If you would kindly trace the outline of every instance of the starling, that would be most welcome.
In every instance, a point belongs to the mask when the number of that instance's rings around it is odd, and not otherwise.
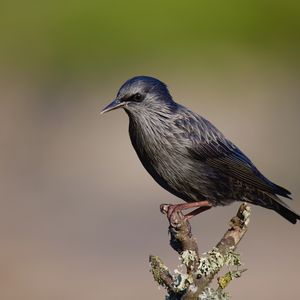
[[[129,118],[129,133],[132,144],[142,164],[157,183],[171,193],[185,201],[186,203],[169,206],[169,218],[172,213],[190,208],[197,208],[185,216],[189,218],[212,207],[227,205],[235,201],[242,201],[261,206],[275,211],[295,225],[300,216],[291,210],[287,206],[278,196],[291,199],[289,191],[266,178],[243,152],[230,141],[213,125],[209,121],[185,107],[175,102],[170,94],[166,85],[157,79],[146,76],[137,76],[125,82],[121,87],[115,100],[103,109],[101,113],[123,107]]]

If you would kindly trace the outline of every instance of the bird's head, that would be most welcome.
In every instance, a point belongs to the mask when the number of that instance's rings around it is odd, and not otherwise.
[[[162,82],[152,77],[144,76],[138,76],[130,79],[123,84],[119,90],[115,99],[100,112],[103,113],[119,108],[123,107],[127,112],[134,114],[139,113],[144,110],[149,111],[159,111],[166,108],[170,108],[175,105],[169,92],[166,85]]]

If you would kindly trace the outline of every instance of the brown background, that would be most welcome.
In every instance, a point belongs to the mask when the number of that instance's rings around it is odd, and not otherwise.
[[[158,289],[149,271],[148,254],[158,254],[174,270],[178,265],[178,258],[168,245],[167,221],[159,212],[159,203],[177,203],[181,201],[160,188],[144,170],[129,141],[127,115],[121,110],[100,116],[99,112],[115,95],[120,85],[127,79],[135,75],[151,75],[159,78],[168,84],[174,99],[206,117],[246,153],[267,177],[292,191],[295,201],[285,201],[300,214],[299,155],[300,151],[299,28],[298,6],[289,1],[275,1],[271,6],[263,1],[253,1],[244,8],[237,3],[211,6],[200,1],[189,6],[164,4],[158,9],[159,2],[138,7],[135,1],[113,4],[88,0],[85,4],[75,1],[70,5],[56,1],[40,4],[18,1],[5,3],[1,9],[0,86],[0,300],[36,300],[163,299],[164,291]],[[239,279],[231,283],[228,289],[234,299],[297,299],[300,270],[299,250],[300,242],[300,224],[292,225],[273,212],[253,206],[250,229],[238,248],[248,271]],[[202,252],[209,250],[222,235],[228,221],[236,212],[238,203],[228,207],[213,209],[192,220],[193,231]]]
[[[0,227],[1,244],[0,253],[0,293],[2,299],[131,299],[136,292],[144,299],[161,299],[163,292],[158,290],[149,273],[148,254],[158,254],[175,268],[178,264],[176,256],[168,246],[167,222],[158,209],[160,203],[180,201],[159,187],[144,170],[131,147],[127,132],[128,120],[124,112],[117,111],[100,117],[99,112],[102,106],[113,97],[125,76],[121,76],[111,82],[85,83],[59,89],[54,97],[63,98],[61,102],[51,104],[40,102],[44,92],[28,89],[27,85],[16,83],[2,86],[3,98],[1,112],[1,198]],[[209,118],[230,138],[243,149],[268,177],[293,191],[295,202],[287,201],[295,210],[300,211],[299,168],[299,108],[297,79],[285,80],[288,74],[274,74],[266,76],[249,74],[247,70],[240,74],[233,73],[229,70],[225,78],[217,78],[213,82],[202,77],[190,80],[163,75],[176,99]],[[296,298],[300,264],[298,259],[300,239],[299,224],[294,226],[272,212],[261,208],[253,207],[250,230],[238,249],[248,270],[239,280],[232,283],[229,289],[235,299],[247,299],[260,298],[269,299]],[[216,208],[192,220],[193,230],[203,252],[211,248],[223,232],[228,220],[236,212],[237,204],[224,208]],[[258,74],[260,70],[249,70]]]

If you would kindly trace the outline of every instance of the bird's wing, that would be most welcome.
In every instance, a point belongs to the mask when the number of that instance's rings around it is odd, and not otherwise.
[[[187,116],[183,119],[177,119],[177,125],[182,128],[185,127],[185,137],[189,137],[190,143],[187,145],[189,153],[195,158],[205,163],[215,169],[231,177],[239,180],[263,191],[273,193],[287,197],[290,193],[289,191],[273,183],[261,174],[248,157],[241,152],[234,144],[225,138],[223,134],[210,123],[210,122],[199,116],[191,115],[193,116]]]

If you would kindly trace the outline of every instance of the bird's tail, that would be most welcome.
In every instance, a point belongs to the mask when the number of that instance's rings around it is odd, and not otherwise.
[[[275,211],[290,222],[294,224],[298,223],[297,222],[297,220],[300,220],[300,216],[296,213],[292,211],[292,210],[285,206],[280,203],[276,202],[275,209]]]
[[[287,220],[293,224],[296,224],[298,219],[299,220],[300,220],[300,216],[289,208],[283,201],[275,195],[267,193],[265,193],[265,198],[267,198],[267,203],[263,203],[266,204],[261,206],[264,206],[275,211]]]

